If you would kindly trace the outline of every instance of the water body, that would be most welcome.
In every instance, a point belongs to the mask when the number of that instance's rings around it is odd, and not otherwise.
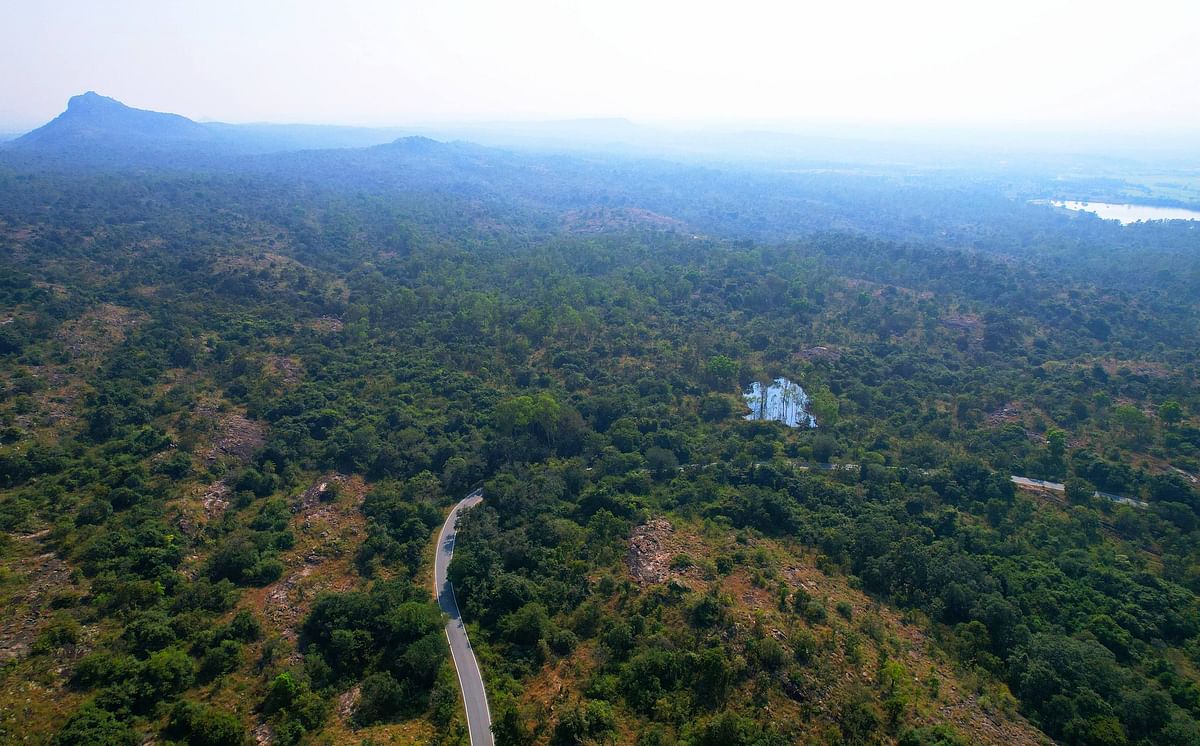
[[[781,377],[765,388],[759,382],[755,382],[742,394],[751,413],[745,416],[746,420],[769,420],[782,422],[790,427],[818,427],[815,418],[808,412],[809,398],[801,386]]]
[[[1051,205],[1071,210],[1091,212],[1104,219],[1117,220],[1123,225],[1146,221],[1173,220],[1200,220],[1200,211],[1181,208],[1126,204],[1050,200]]]

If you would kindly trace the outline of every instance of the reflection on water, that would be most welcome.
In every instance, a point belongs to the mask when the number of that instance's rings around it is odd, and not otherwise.
[[[765,388],[758,382],[754,382],[743,395],[751,413],[745,416],[745,420],[769,420],[781,422],[791,427],[805,426],[815,428],[817,424],[815,418],[808,412],[809,398],[801,386],[781,377]]]
[[[1104,219],[1115,219],[1125,225],[1137,222],[1164,220],[1200,220],[1200,211],[1178,208],[1128,204],[1119,204],[1096,202],[1062,201],[1053,200],[1049,204],[1070,210],[1091,212]]]

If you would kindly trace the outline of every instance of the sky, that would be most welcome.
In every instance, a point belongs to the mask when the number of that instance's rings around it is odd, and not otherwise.
[[[4,0],[0,47],[0,130],[17,131],[39,125],[62,111],[69,96],[91,89],[140,108],[175,112],[200,120],[402,125],[441,122],[625,117],[639,122],[847,124],[1152,133],[1200,131],[1200,2],[1011,0],[904,1],[618,0],[345,0],[339,3],[310,0],[107,0]]]

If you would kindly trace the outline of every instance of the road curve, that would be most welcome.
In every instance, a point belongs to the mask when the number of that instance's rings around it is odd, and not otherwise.
[[[478,489],[468,495],[452,509],[439,534],[434,569],[434,588],[440,608],[449,617],[445,629],[463,697],[471,746],[493,746],[490,715],[485,688],[477,661],[470,645],[452,587],[447,576],[447,570],[453,554],[456,532],[456,525],[460,512],[477,504],[483,499],[482,490]]]

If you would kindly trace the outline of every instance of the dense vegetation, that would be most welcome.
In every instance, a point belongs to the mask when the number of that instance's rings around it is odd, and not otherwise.
[[[256,730],[283,744],[370,738],[399,722],[438,742],[466,742],[438,611],[428,592],[433,537],[450,503],[483,482],[487,500],[464,518],[451,573],[489,680],[498,742],[788,743],[803,739],[937,744],[997,739],[939,718],[939,682],[901,654],[901,627],[928,637],[931,660],[974,689],[987,716],[1070,744],[1200,743],[1200,496],[1190,475],[1200,472],[1196,231],[1176,224],[1123,229],[1011,203],[987,186],[871,187],[895,212],[876,213],[861,184],[832,201],[859,217],[849,234],[829,217],[782,231],[791,204],[742,213],[727,201],[766,195],[780,182],[765,176],[730,197],[705,197],[733,177],[696,174],[690,192],[676,192],[681,178],[627,164],[579,184],[578,163],[466,178],[489,154],[412,141],[379,150],[280,157],[204,169],[96,170],[9,164],[0,171],[0,440],[0,597],[5,601],[2,736],[65,743],[245,743]],[[742,420],[741,387],[780,375],[802,384],[812,397],[816,430]],[[634,583],[627,562],[631,531],[664,516],[692,543],[670,561],[671,581]],[[1064,494],[1017,492],[1012,474],[1066,482]],[[582,233],[558,218],[592,199],[600,217]],[[803,564],[841,594],[814,593],[789,578]],[[630,184],[626,198],[597,198],[596,184]],[[280,616],[278,597],[297,602],[301,617]],[[950,242],[935,225],[963,225],[982,214]],[[698,232],[629,209],[669,213]],[[1138,271],[1109,270],[1135,254]],[[833,686],[852,670],[864,683]]]

